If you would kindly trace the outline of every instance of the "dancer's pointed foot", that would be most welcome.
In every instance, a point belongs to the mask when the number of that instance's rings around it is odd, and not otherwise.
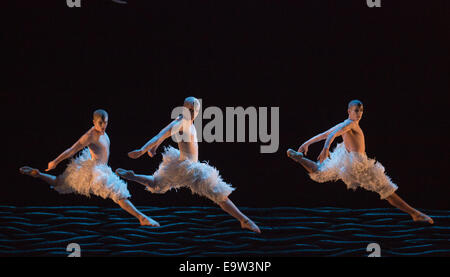
[[[38,169],[32,168],[28,166],[24,166],[19,169],[19,170],[21,174],[27,175],[35,178],[39,176],[40,175],[40,171]]]
[[[287,152],[287,156],[296,161],[298,161],[302,159],[304,157],[303,153],[299,152],[296,151],[292,149],[288,149]]]
[[[244,229],[249,229],[249,230],[257,233],[260,234],[261,232],[259,228],[252,220],[248,219],[245,220],[241,222],[241,227]]]
[[[432,218],[427,215],[420,212],[417,214],[411,215],[414,221],[417,222],[428,222],[430,224],[434,224],[434,222]]]
[[[146,186],[146,190],[152,193],[161,193],[161,188],[158,186],[151,186],[147,184]]]
[[[130,178],[131,177],[135,176],[135,174],[133,170],[126,170],[121,168],[117,168],[119,169],[116,169],[115,173],[121,177],[125,178],[126,179]]]
[[[140,224],[143,226],[149,226],[156,227],[160,227],[160,224],[154,220],[149,217],[145,216],[141,216],[143,217],[139,218]]]

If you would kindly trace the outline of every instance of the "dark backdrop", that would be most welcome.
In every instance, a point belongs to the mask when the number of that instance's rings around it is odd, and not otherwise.
[[[348,191],[342,182],[319,184],[310,180],[301,167],[286,157],[286,148],[296,148],[307,139],[346,118],[346,104],[355,97],[365,103],[365,113],[360,124],[365,133],[367,153],[380,161],[399,188],[398,193],[412,205],[421,208],[448,209],[449,181],[448,111],[449,71],[449,1],[382,1],[383,8],[368,9],[365,0],[250,1],[223,4],[213,1],[131,1],[127,6],[105,1],[83,1],[81,9],[69,8],[61,0],[10,3],[4,8],[2,53],[4,69],[1,93],[4,149],[1,205],[114,205],[112,201],[73,195],[59,195],[42,182],[19,174],[17,169],[24,164],[44,170],[48,162],[74,143],[91,125],[91,112],[100,107],[110,113],[108,132],[111,139],[110,167],[133,168],[136,172],[153,173],[162,157],[130,160],[125,153],[144,143],[169,122],[172,108],[182,104],[184,97],[192,95],[203,99],[204,106],[218,106],[224,110],[228,106],[280,107],[280,148],[275,154],[259,154],[260,143],[200,143],[200,160],[208,160],[221,171],[223,178],[238,188],[230,197],[239,206],[267,207],[276,206],[293,206],[388,207],[376,194],[362,190]],[[133,202],[138,205],[212,205],[209,200],[192,195],[186,190],[159,195],[148,194],[138,184],[128,183]],[[310,147],[309,156],[315,160],[323,144]],[[58,174],[64,170],[66,161],[52,172]]]

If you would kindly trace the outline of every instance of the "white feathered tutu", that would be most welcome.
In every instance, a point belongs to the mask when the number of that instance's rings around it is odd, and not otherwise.
[[[85,148],[77,158],[71,160],[63,174],[58,177],[57,186],[53,187],[56,191],[62,194],[75,193],[81,194],[89,197],[92,194],[99,196],[105,199],[110,197],[116,204],[119,200],[129,198],[130,194],[127,188],[127,184],[114,173],[108,165],[98,163],[92,159],[88,148]]]
[[[159,168],[154,174],[155,188],[150,191],[160,193],[164,193],[173,188],[188,187],[190,188],[192,192],[206,197],[217,203],[224,201],[231,193],[234,189],[231,185],[224,182],[221,177],[217,169],[204,162],[194,162],[190,160],[179,160],[180,154],[179,150],[170,146],[165,148],[163,155],[163,160],[159,166]]]
[[[325,159],[319,166],[318,171],[309,174],[312,179],[318,182],[322,182],[342,180],[347,186],[347,188],[355,190],[359,186],[367,190],[377,192],[382,200],[389,196],[397,190],[397,185],[392,182],[389,176],[386,175],[384,167],[380,163],[373,159],[370,159],[364,154],[356,152],[348,152],[345,147],[344,143],[339,143],[336,147],[330,154],[330,158]]]

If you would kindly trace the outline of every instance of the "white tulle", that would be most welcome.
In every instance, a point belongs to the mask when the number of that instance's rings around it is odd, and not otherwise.
[[[162,153],[163,159],[158,169],[153,175],[155,179],[156,187],[154,192],[159,193],[164,193],[172,188],[189,187],[192,192],[206,197],[217,203],[224,201],[231,193],[234,189],[231,185],[224,182],[221,177],[217,169],[204,162],[195,162],[188,160],[179,160],[180,155],[179,150],[170,146],[165,148],[163,155]]]
[[[369,159],[365,154],[354,152],[348,152],[343,143],[339,143],[336,147],[330,154],[330,157],[323,161],[319,166],[318,171],[310,174],[311,179],[322,183],[322,182],[342,180],[346,184],[348,189],[352,189],[354,190],[359,186],[367,190],[377,192],[382,200],[394,193],[398,188],[385,173],[385,170],[382,164],[373,159]]]
[[[89,197],[92,194],[99,196],[105,199],[109,198],[117,203],[119,200],[129,198],[130,194],[127,188],[127,184],[114,173],[108,165],[99,163],[91,159],[90,153],[88,148],[85,148],[77,158],[71,160],[63,174],[58,177],[58,185],[53,188],[61,194],[72,193],[78,193]]]

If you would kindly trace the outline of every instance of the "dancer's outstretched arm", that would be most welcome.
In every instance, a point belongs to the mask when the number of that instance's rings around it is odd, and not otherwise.
[[[155,136],[151,139],[143,146],[139,149],[129,152],[128,155],[131,158],[136,159],[140,157],[147,152],[152,158],[156,153],[156,151],[159,146],[165,139],[169,137],[174,133],[178,132],[182,129],[183,121],[183,117],[179,116],[164,128]]]
[[[312,144],[323,140],[327,140],[329,145],[325,148],[329,149],[329,146],[337,136],[341,135],[346,132],[342,132],[343,124],[346,124],[346,121],[343,122],[338,124],[328,130],[317,135],[307,141],[301,145],[297,151],[300,152],[304,153],[305,157],[308,151],[308,147]],[[325,144],[327,145],[327,141]],[[332,137],[329,136],[332,135]]]
[[[355,122],[351,120],[347,120],[343,122],[339,124],[338,124],[326,132],[325,131],[325,136],[326,140],[323,148],[317,159],[321,162],[326,159],[329,155],[329,150],[330,146],[336,137],[340,136],[349,131],[352,129]]]
[[[79,151],[90,144],[92,139],[92,138],[89,131],[83,135],[78,141],[69,148],[67,149],[55,159],[52,161],[48,163],[48,168],[44,171],[48,171],[54,169],[58,164],[64,160],[69,158],[76,154]]]
[[[337,128],[339,127],[339,124],[335,126],[326,131],[319,134],[310,139],[301,145],[297,151],[300,152],[304,153],[305,157],[306,156],[308,151],[308,147],[312,144],[320,141],[323,140],[327,139],[328,135],[332,132]]]
[[[309,145],[310,145],[319,141],[326,139],[326,134],[325,132],[317,135],[307,141],[300,146],[297,151],[300,152],[304,153],[305,157],[307,153]]]

